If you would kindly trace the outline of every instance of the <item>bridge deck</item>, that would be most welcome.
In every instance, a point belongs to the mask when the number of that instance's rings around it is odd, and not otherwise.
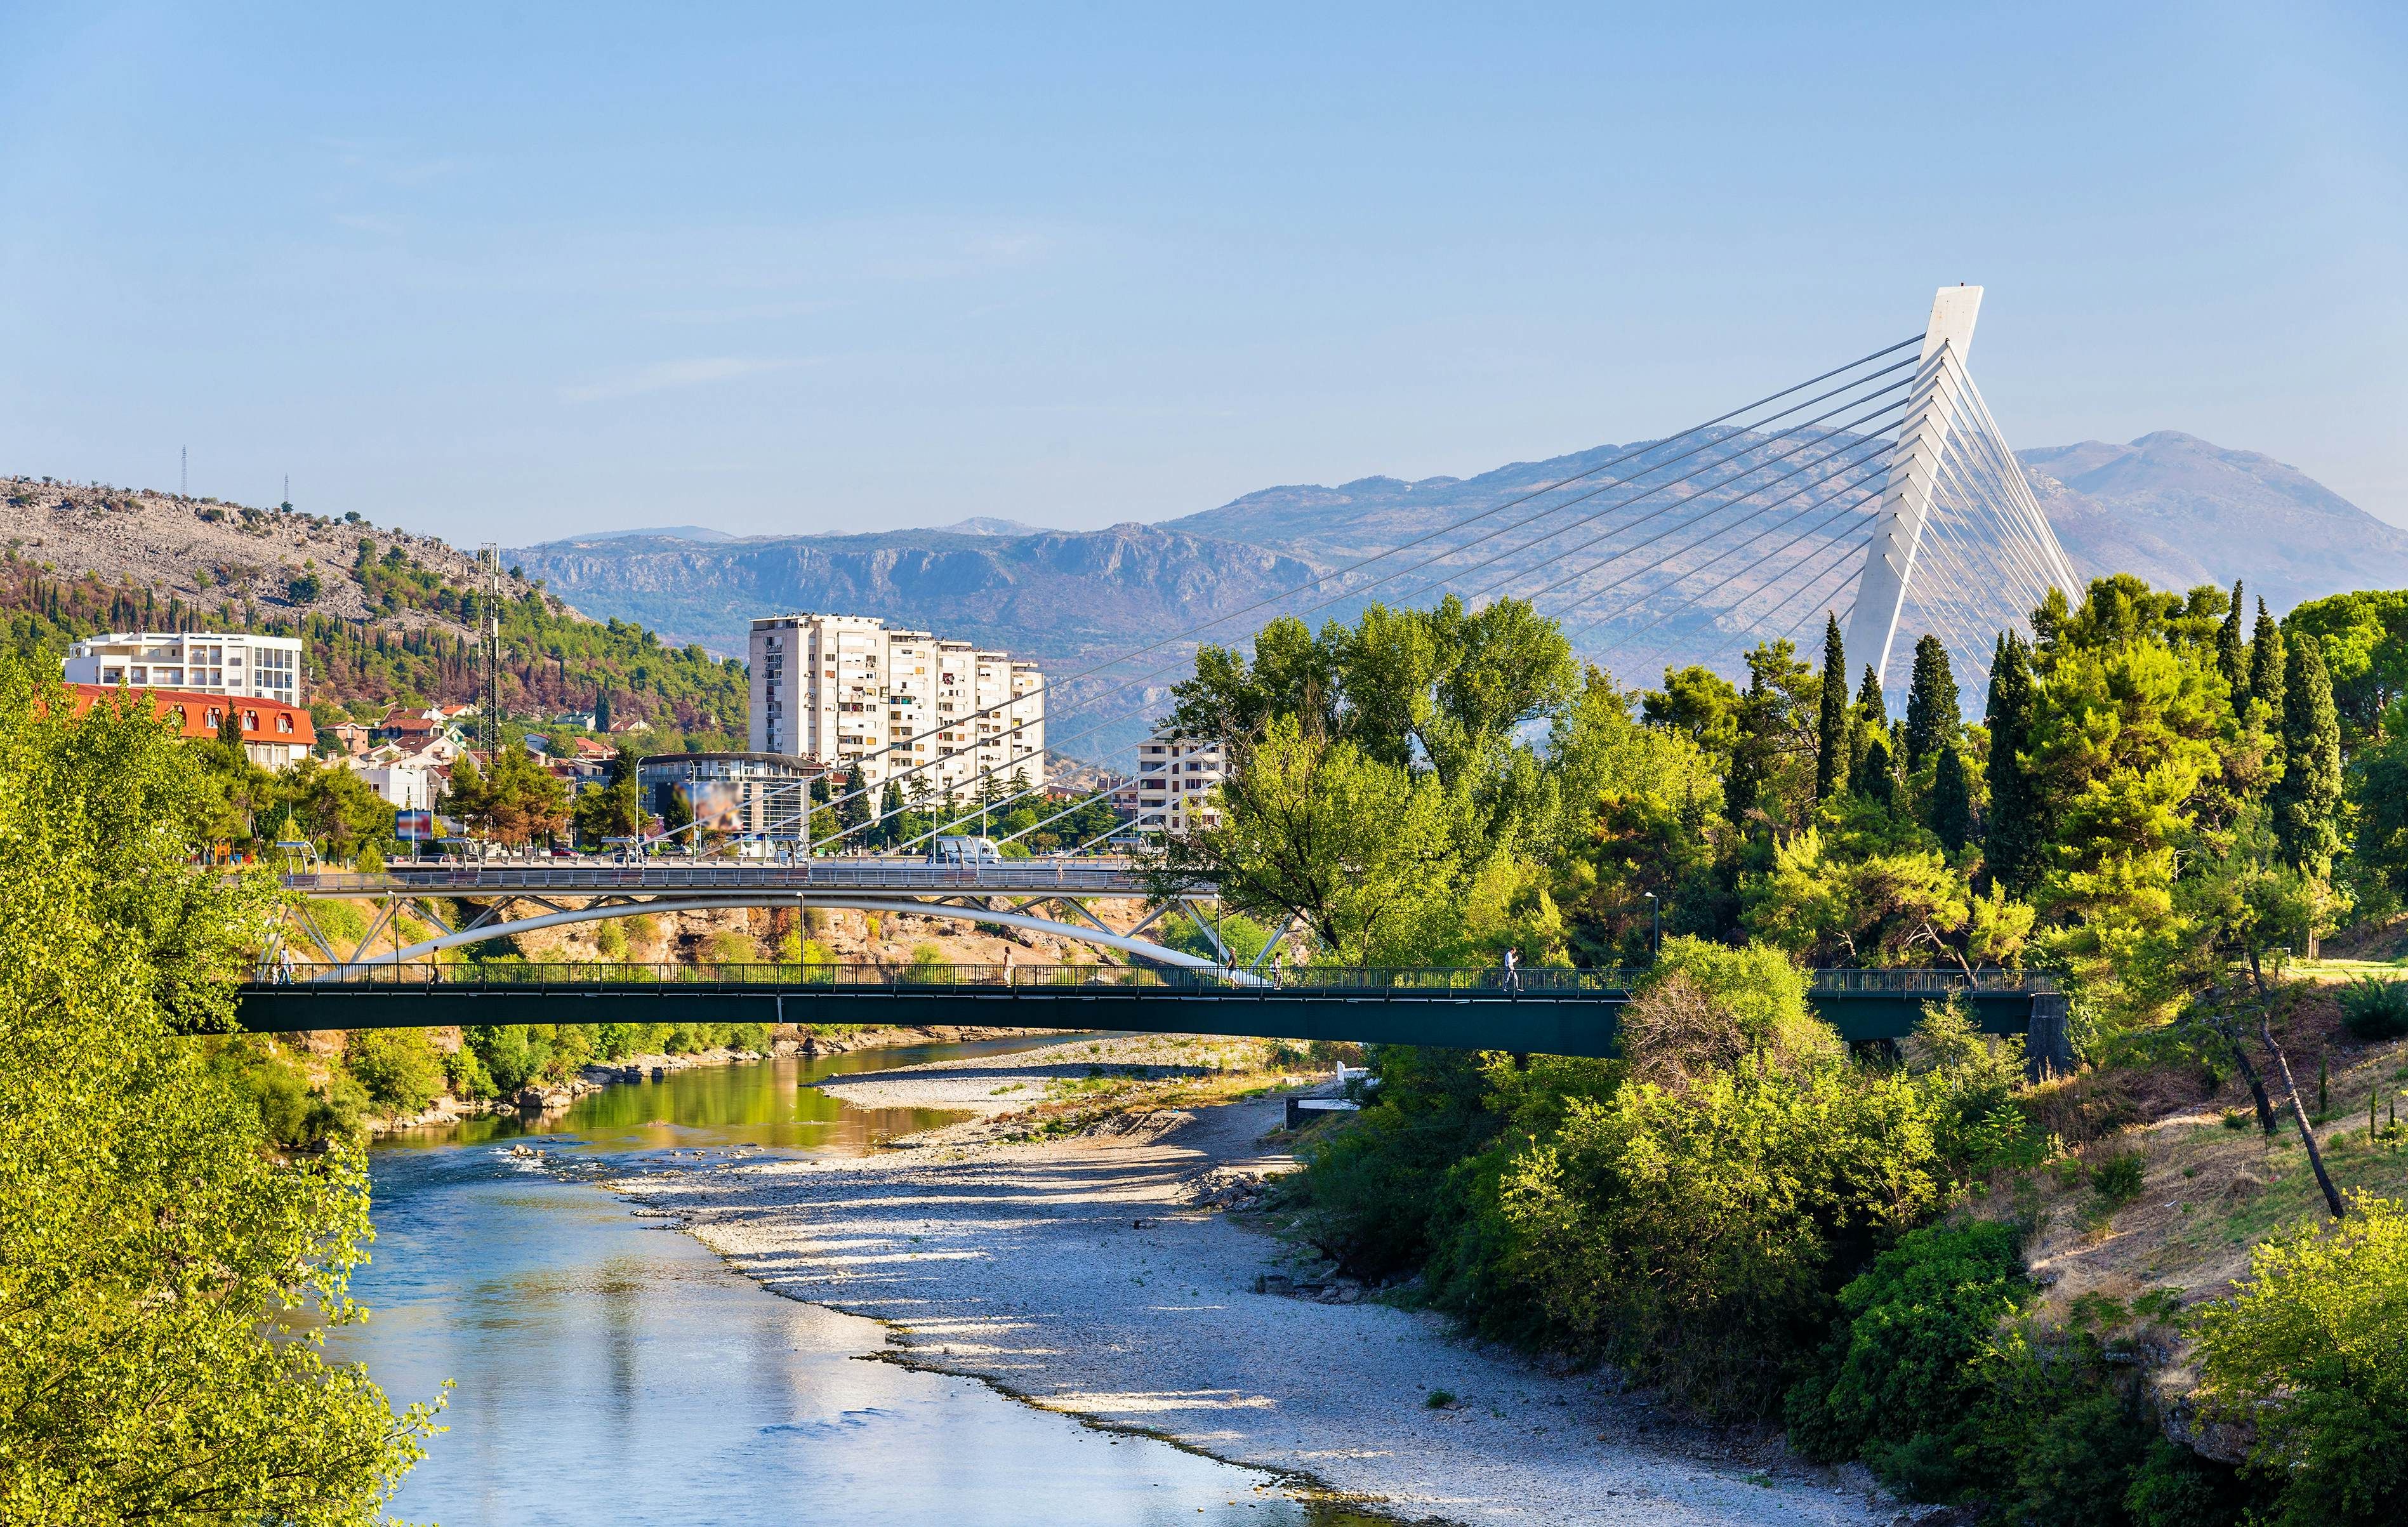
[[[358,898],[420,894],[446,895],[530,892],[561,893],[698,891],[888,891],[923,893],[998,893],[1144,896],[1147,888],[1142,874],[1125,862],[1022,861],[978,864],[943,864],[916,861],[822,859],[790,863],[677,863],[657,861],[631,863],[400,865],[377,875],[344,872],[293,873],[282,877],[284,886],[306,896]],[[1210,896],[1211,887],[1197,887],[1193,894]]]
[[[967,1023],[1071,1030],[1101,1029],[1421,1044],[1596,1056],[1611,1054],[1618,1012],[1640,971],[1524,969],[1510,986],[1497,968],[1300,968],[1277,974],[1125,966],[529,964],[408,964],[294,968],[292,980],[264,979],[242,989],[240,1019],[253,1032],[532,1022],[732,1021],[919,1024]],[[1809,999],[1849,1040],[1898,1038],[1911,1032],[1924,1004],[1962,992],[1990,1032],[2025,1033],[2031,1025],[2035,996],[2055,993],[2048,978],[1989,972],[1971,982],[1959,971],[1814,971]]]

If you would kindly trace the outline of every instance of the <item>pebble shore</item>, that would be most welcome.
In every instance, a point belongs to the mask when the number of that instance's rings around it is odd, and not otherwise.
[[[1020,1398],[1103,1425],[1154,1434],[1226,1461],[1299,1477],[1400,1520],[1487,1524],[1846,1524],[1892,1523],[1899,1508],[1846,1477],[1798,1467],[1769,1444],[1720,1441],[1666,1420],[1600,1374],[1557,1375],[1454,1335],[1445,1320],[1312,1280],[1300,1254],[1222,1206],[1249,1202],[1248,1184],[1294,1165],[1265,1135],[1281,1121],[1277,1100],[1120,1117],[1076,1138],[1016,1145],[936,1131],[916,1148],[855,1158],[777,1158],[630,1177],[609,1184],[651,1213],[671,1217],[738,1269],[781,1295],[886,1321],[892,1360],[983,1379]],[[1070,1058],[1039,1051],[829,1079],[827,1091],[881,1106],[964,1106],[1040,1089]]]

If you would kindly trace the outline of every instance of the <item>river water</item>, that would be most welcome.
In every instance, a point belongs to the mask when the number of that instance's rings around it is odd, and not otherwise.
[[[900,1049],[690,1070],[588,1095],[564,1115],[533,1124],[497,1117],[386,1140],[370,1152],[376,1243],[351,1291],[373,1312],[366,1324],[336,1332],[330,1356],[365,1363],[398,1405],[453,1382],[445,1425],[390,1508],[401,1520],[456,1527],[639,1523],[733,1527],[821,1519],[898,1527],[1045,1523],[1367,1524],[1370,1519],[1294,1497],[1273,1477],[1197,1456],[1153,1439],[1111,1434],[1010,1400],[976,1382],[867,1359],[885,1345],[877,1322],[781,1298],[732,1272],[692,1238],[645,1219],[584,1179],[647,1166],[779,1152],[855,1151],[953,1116],[917,1110],[855,1110],[805,1085],[819,1076],[1028,1047],[1025,1040]]]

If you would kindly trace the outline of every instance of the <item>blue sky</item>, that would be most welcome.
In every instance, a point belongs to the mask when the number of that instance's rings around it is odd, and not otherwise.
[[[169,488],[189,445],[194,492],[299,506],[509,545],[598,528],[696,521],[743,533],[872,529],[990,514],[1072,527],[1188,513],[1271,483],[1453,473],[1665,432],[1916,330],[1936,284],[1988,286],[1972,367],[2017,446],[2179,429],[2282,457],[2390,520],[2408,520],[2408,7],[2026,6],[1943,15],[1941,7],[42,7],[0,9],[0,469]]]

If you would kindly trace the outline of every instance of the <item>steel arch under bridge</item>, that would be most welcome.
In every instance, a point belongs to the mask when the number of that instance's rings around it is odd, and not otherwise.
[[[380,874],[331,872],[285,874],[293,944],[308,946],[334,971],[428,959],[440,951],[573,923],[686,911],[790,906],[900,913],[1003,925],[1073,939],[1174,968],[1207,969],[1230,963],[1203,905],[1218,900],[1212,886],[1202,883],[1156,905],[1125,935],[1103,923],[1086,906],[1095,900],[1153,900],[1140,868],[1125,858],[951,864],[913,861],[810,860],[788,863],[480,864],[398,867]],[[308,907],[321,900],[367,900],[380,903],[379,915],[347,952]],[[1202,958],[1138,935],[1173,913],[1186,916],[1223,958]],[[437,935],[371,960],[365,953],[404,909],[437,930]],[[430,903],[438,898],[482,904],[456,927]],[[1063,916],[1036,915],[1050,906]]]

